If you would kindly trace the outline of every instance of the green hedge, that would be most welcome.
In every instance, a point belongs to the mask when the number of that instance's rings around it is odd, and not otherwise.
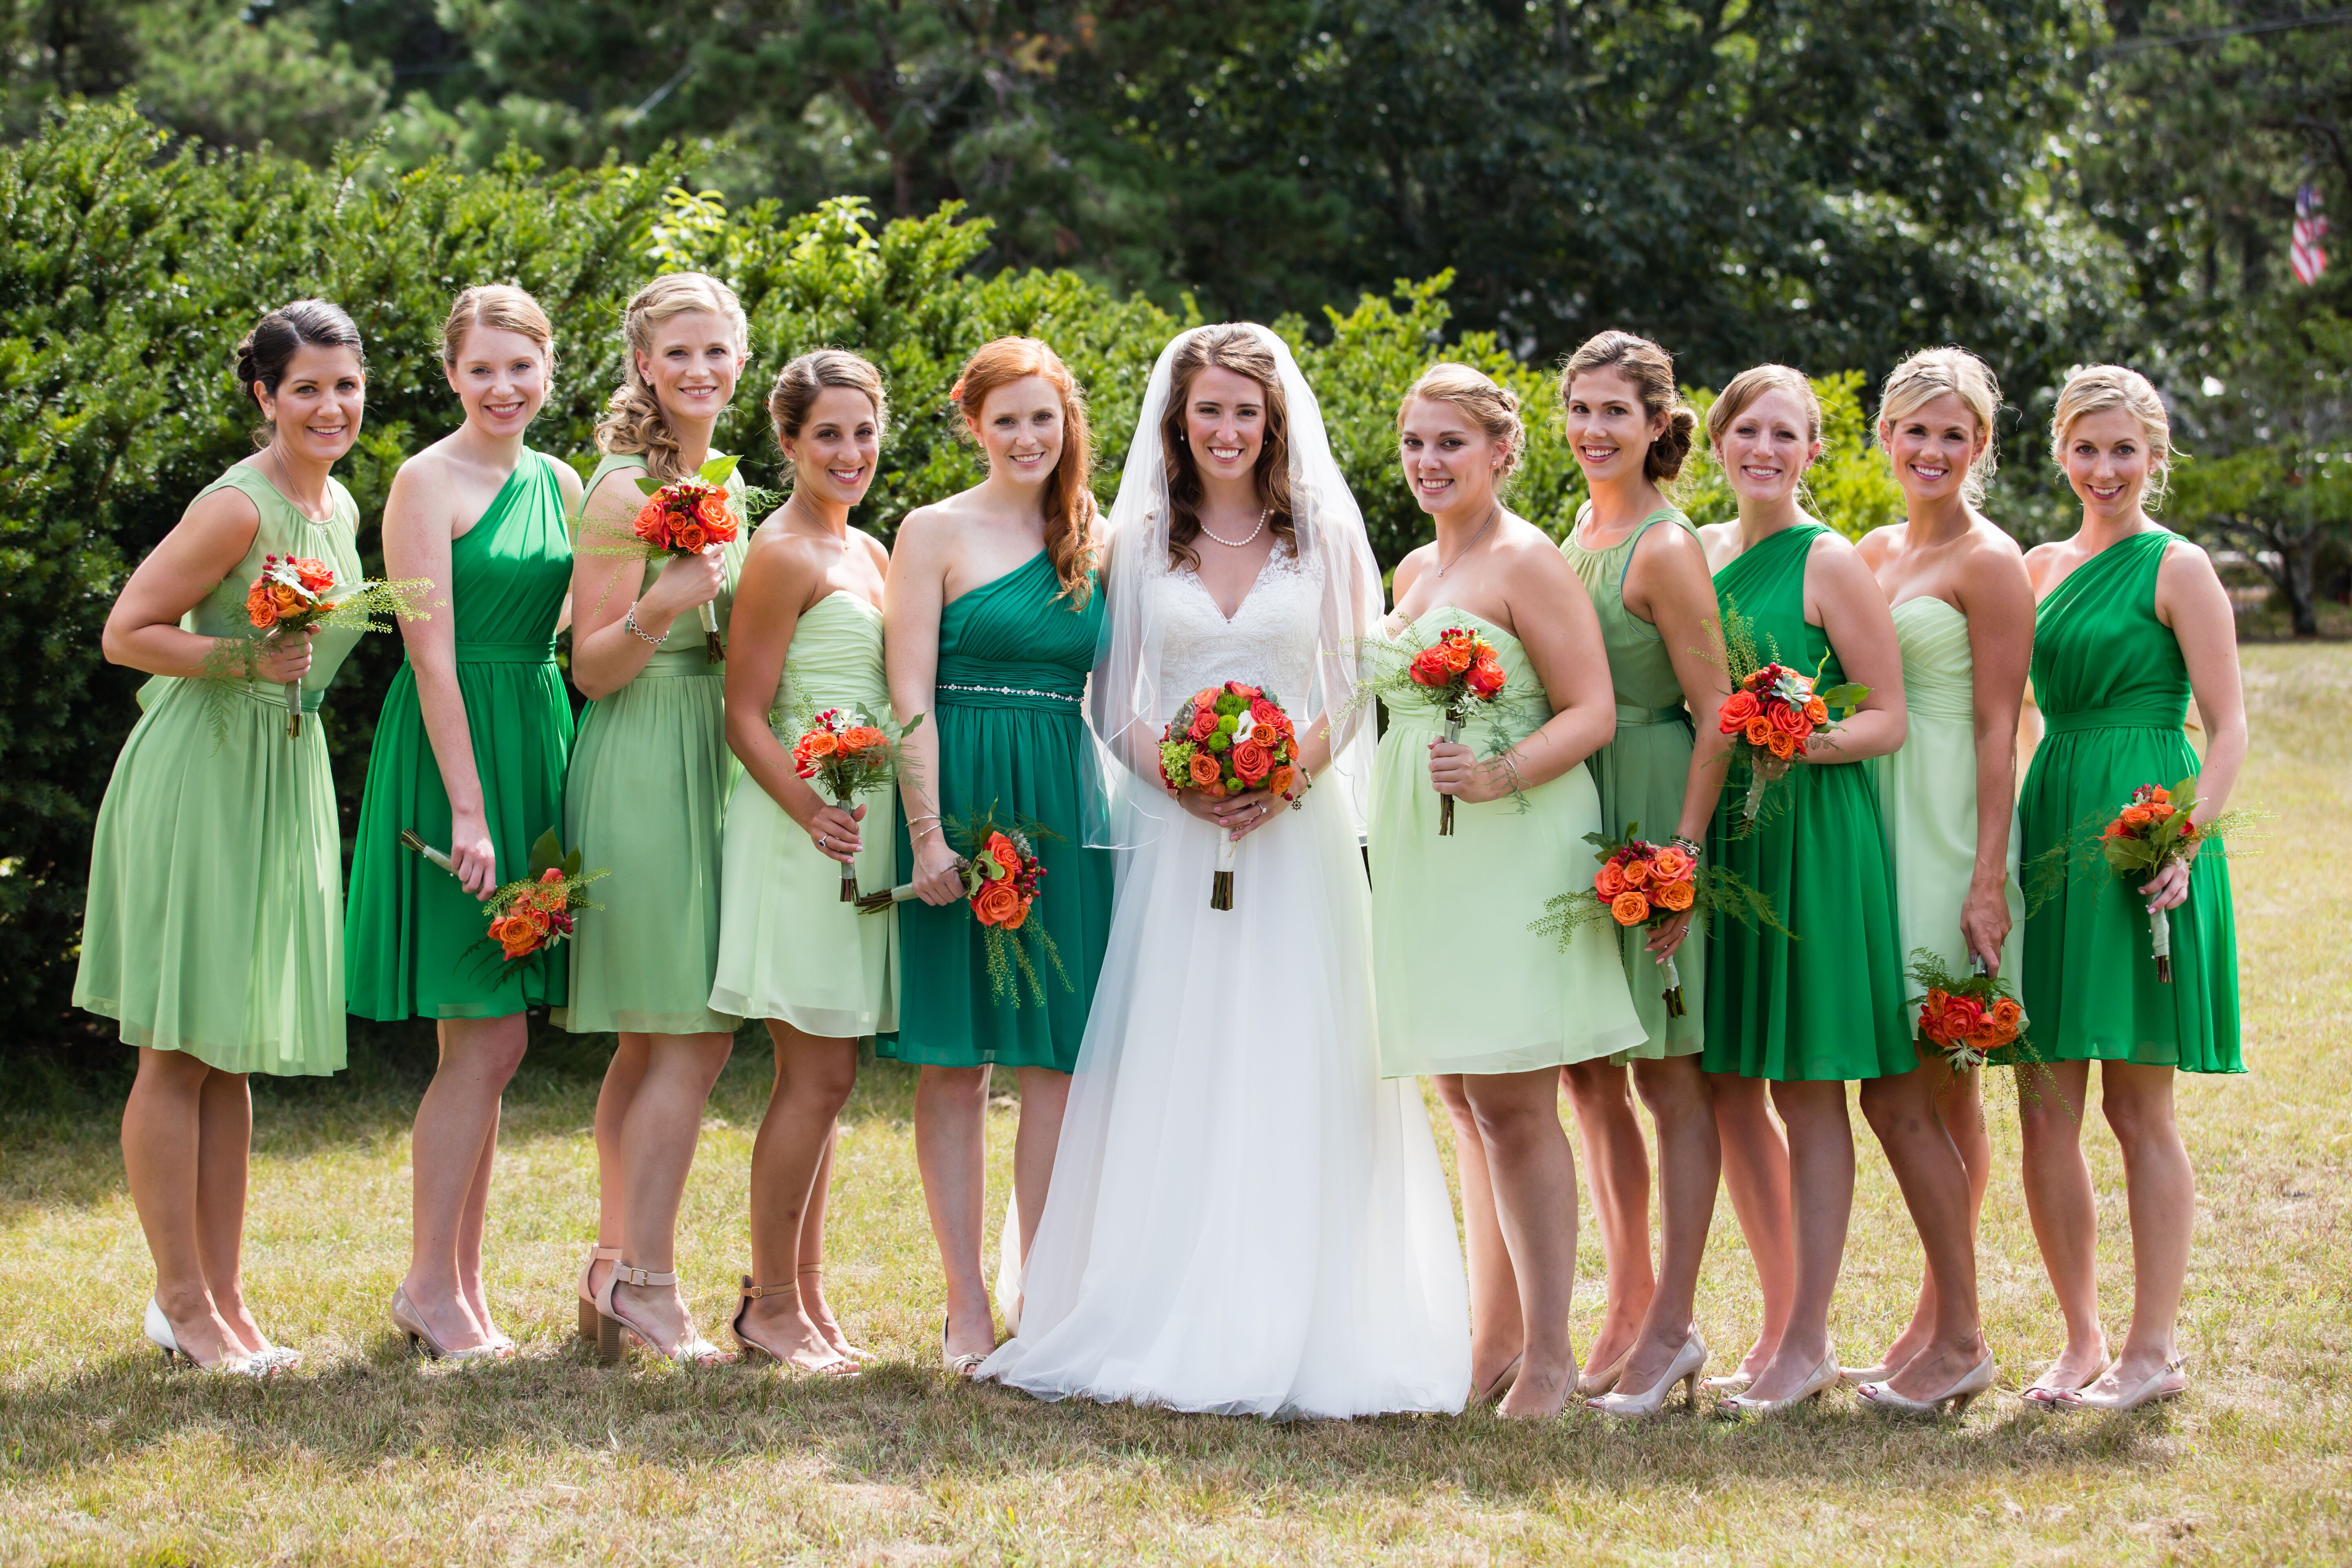
[[[67,1004],[81,911],[90,823],[135,706],[136,674],[103,663],[99,631],[126,573],[174,523],[188,497],[249,449],[254,413],[230,374],[231,347],[262,310],[305,294],[335,299],[352,311],[369,342],[368,423],[341,475],[359,499],[363,553],[378,565],[373,521],[404,456],[447,432],[457,411],[437,365],[438,326],[455,292],[478,281],[511,280],[539,296],[559,327],[559,388],[532,431],[533,444],[589,467],[593,420],[620,369],[620,305],[651,275],[680,266],[710,269],[736,286],[751,318],[754,363],[718,441],[767,479],[775,461],[757,389],[790,356],[824,343],[859,349],[885,369],[897,413],[864,520],[887,536],[908,509],[976,481],[982,470],[945,402],[955,370],[972,347],[1009,331],[1051,341],[1089,389],[1108,502],[1150,363],[1170,334],[1199,319],[1115,296],[1072,272],[972,275],[987,230],[950,205],[926,218],[877,224],[855,198],[791,216],[768,204],[739,212],[679,189],[680,161],[551,172],[517,154],[480,173],[436,164],[404,175],[359,149],[324,167],[172,144],[125,101],[64,110],[34,139],[0,157],[0,1040],[54,1041],[74,1028]],[[1384,567],[1428,534],[1393,468],[1392,426],[1398,394],[1440,353],[1485,366],[1526,400],[1534,440],[1513,503],[1547,527],[1564,526],[1581,489],[1553,418],[1549,374],[1519,363],[1484,333],[1446,342],[1445,275],[1317,321],[1278,321],[1318,393]],[[332,695],[329,729],[346,833],[352,827],[375,711],[401,647],[383,636],[364,640]],[[1852,384],[1825,384],[1857,426]]]

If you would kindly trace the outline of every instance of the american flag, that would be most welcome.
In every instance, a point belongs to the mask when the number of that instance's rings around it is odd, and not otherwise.
[[[2326,270],[2327,257],[2322,243],[2328,228],[2318,193],[2311,184],[2301,184],[2296,196],[2296,216],[2293,226],[2290,257],[2293,270],[2300,282],[2312,285]]]

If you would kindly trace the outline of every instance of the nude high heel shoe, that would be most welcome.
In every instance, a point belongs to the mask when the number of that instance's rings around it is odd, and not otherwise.
[[[1591,1370],[1579,1375],[1574,1392],[1574,1396],[1591,1400],[1610,1393],[1616,1385],[1633,1352],[1634,1343],[1630,1343],[1614,1362],[1605,1367]]]
[[[576,1289],[579,1300],[578,1338],[593,1342],[598,1338],[597,1325],[596,1293],[592,1282],[593,1267],[600,1261],[618,1264],[622,1248],[597,1244],[593,1246],[582,1266]]]
[[[829,1376],[856,1376],[862,1371],[858,1363],[852,1358],[835,1353],[831,1359],[813,1363],[799,1363],[749,1335],[744,1327],[752,1301],[776,1296],[797,1297],[797,1284],[758,1286],[749,1274],[742,1276],[738,1308],[730,1322],[730,1331],[745,1359],[764,1359],[796,1371]]]
[[[1614,1390],[1587,1402],[1589,1407],[1604,1415],[1628,1418],[1653,1418],[1663,1413],[1667,1398],[1677,1384],[1683,1384],[1689,1405],[1696,1410],[1698,1400],[1699,1374],[1707,1358],[1707,1348],[1695,1327],[1665,1373],[1648,1392],[1631,1394]]]
[[[1989,1350],[1979,1363],[1941,1393],[1923,1401],[1915,1401],[1896,1394],[1886,1382],[1872,1381],[1860,1384],[1857,1391],[1862,1399],[1873,1408],[1907,1415],[1938,1415],[1946,1403],[1953,1404],[1955,1415],[1964,1415],[1969,1403],[1994,1385],[1997,1373],[1993,1355]]]
[[[598,1359],[608,1365],[618,1362],[624,1349],[624,1332],[635,1335],[646,1349],[662,1359],[679,1365],[719,1364],[733,1361],[735,1357],[702,1338],[689,1321],[681,1338],[673,1345],[664,1346],[653,1331],[623,1312],[615,1300],[616,1287],[625,1284],[640,1289],[656,1289],[677,1286],[678,1276],[675,1271],[658,1272],[617,1262],[596,1295],[595,1310],[598,1315],[596,1347]]]
[[[1752,1415],[1761,1416],[1780,1415],[1815,1398],[1840,1381],[1840,1370],[1832,1349],[1791,1394],[1779,1399],[1754,1398],[1744,1394],[1722,1400],[1717,1407],[1720,1414],[1730,1416]]]
[[[265,1363],[259,1356],[225,1355],[209,1365],[197,1362],[194,1355],[179,1347],[173,1327],[155,1299],[152,1298],[144,1312],[143,1328],[145,1338],[159,1348],[168,1367],[184,1359],[193,1368],[215,1374],[262,1377],[278,1369],[278,1362],[273,1361]]]
[[[444,1360],[459,1363],[483,1360],[501,1359],[502,1353],[495,1344],[488,1343],[456,1350],[445,1346],[407,1298],[404,1285],[396,1289],[391,1306],[391,1315],[396,1326],[405,1337],[411,1349],[429,1360]]]
[[[2105,1389],[2113,1374],[2112,1369],[2084,1389],[2059,1394],[2053,1403],[2054,1408],[2126,1412],[2152,1403],[2178,1398],[2187,1392],[2182,1359],[2170,1360],[2148,1379],[2127,1390],[2118,1382]]]

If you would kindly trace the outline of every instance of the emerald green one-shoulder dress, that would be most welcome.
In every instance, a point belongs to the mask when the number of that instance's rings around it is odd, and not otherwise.
[[[911,900],[900,906],[898,1032],[877,1039],[877,1055],[902,1061],[947,1067],[1035,1066],[1067,1073],[1075,1067],[1108,941],[1113,903],[1111,854],[1085,846],[1086,792],[1100,786],[1081,710],[1104,614],[1098,584],[1080,607],[1065,595],[1050,559],[1043,551],[1023,565],[952,600],[940,616],[935,701],[939,809],[950,825],[993,810],[998,825],[1034,821],[1048,834],[1036,846],[1046,872],[1034,912],[1055,942],[1070,985],[1045,975],[1045,1005],[1023,994],[1019,1006],[992,998],[981,931],[963,901],[936,908]],[[896,864],[915,864],[901,805]]]
[[[1895,888],[1873,768],[1868,763],[1800,762],[1774,789],[1783,793],[1745,837],[1733,837],[1749,779],[1745,761],[1734,761],[1711,832],[1709,854],[1766,896],[1795,939],[1718,915],[1709,936],[1705,1069],[1780,1081],[1861,1079],[1904,1073],[1919,1066],[1906,1013]],[[1715,574],[1718,604],[1748,622],[1759,655],[1811,673],[1819,664],[1824,689],[1846,679],[1823,629],[1804,620],[1804,581],[1812,542],[1828,530],[1809,522],[1796,524],[1755,544]]]
[[[2101,831],[2142,784],[2171,787],[2200,768],[2182,729],[2190,688],[2177,636],[2158,618],[2154,604],[2158,567],[2176,534],[2156,528],[2109,546],[2074,570],[2039,605],[2032,668],[2036,700],[2048,723],[2021,792],[2021,823],[2026,863]],[[2229,868],[2224,856],[2208,851],[2193,861],[2188,901],[2169,911],[2172,981],[2157,981],[2141,879],[2116,878],[2100,859],[2050,885],[2030,869],[2036,900],[2024,926],[2022,996],[2033,1055],[2043,1061],[2119,1060],[2202,1073],[2242,1073],[2236,948]]]
[[[1616,737],[1587,760],[1599,794],[1603,832],[1619,837],[1634,822],[1650,843],[1668,843],[1678,828],[1695,742],[1694,722],[1660,630],[1625,607],[1622,589],[1634,551],[1652,528],[1664,524],[1696,533],[1685,516],[1670,506],[1644,520],[1628,537],[1605,551],[1587,551],[1571,532],[1560,544],[1562,554],[1584,583],[1601,623],[1617,701]],[[1638,926],[1619,932],[1622,963],[1645,1037],[1642,1045],[1618,1054],[1618,1061],[1690,1055],[1701,1049],[1705,1019],[1706,936],[1703,922],[1694,922],[1675,957],[1686,1010],[1683,1017],[1667,1016],[1664,971],[1648,949],[1649,927]],[[1586,503],[1574,526],[1580,530],[1591,507]]]
[[[472,528],[452,542],[448,605],[433,613],[454,617],[457,677],[501,885],[527,874],[530,846],[550,827],[562,832],[565,765],[573,724],[552,641],[573,563],[556,458],[526,449],[508,481]],[[345,928],[351,1013],[377,1019],[500,1017],[567,999],[565,944],[516,964],[506,964],[488,944],[483,908],[453,877],[398,845],[398,834],[408,827],[437,849],[450,844],[451,809],[423,721],[413,667],[404,661],[388,691],[374,735],[355,847]]]
[[[610,871],[589,896],[603,907],[580,913],[569,959],[569,1005],[551,1011],[551,1022],[577,1034],[618,1031],[666,1034],[731,1033],[741,1020],[709,1005],[720,937],[721,821],[737,767],[724,733],[724,662],[709,663],[698,616],[689,611],[632,680],[585,708],[572,748],[565,789],[564,843],[582,851],[584,866]],[[634,454],[604,457],[583,492],[583,505],[611,475],[635,498],[645,458]],[[724,583],[713,607],[723,637],[751,533],[743,529],[726,549]],[[656,561],[646,566],[646,586],[663,566]]]
[[[121,749],[97,817],[74,1005],[117,1020],[125,1044],[185,1052],[224,1072],[327,1075],[345,1066],[341,837],[323,722],[305,721],[299,737],[288,737],[283,687],[271,682],[157,677],[137,694],[142,713]],[[260,521],[247,555],[180,623],[190,633],[222,637],[246,635],[245,595],[269,554],[313,557],[332,565],[340,587],[362,581],[353,498],[331,478],[331,519],[310,520],[250,464],[237,464],[198,495],[233,487],[254,501]],[[317,632],[300,700],[311,715],[361,633],[333,627]],[[215,728],[227,691],[226,734]]]

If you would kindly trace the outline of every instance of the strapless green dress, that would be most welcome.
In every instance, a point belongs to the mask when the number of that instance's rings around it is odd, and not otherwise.
[[[1370,841],[1375,981],[1381,1076],[1523,1073],[1634,1048],[1644,1038],[1614,942],[1604,931],[1581,930],[1563,953],[1554,939],[1528,930],[1553,896],[1591,885],[1595,862],[1583,836],[1599,830],[1602,814],[1594,781],[1581,766],[1496,802],[1457,803],[1454,835],[1439,837],[1440,797],[1428,779],[1427,748],[1445,729],[1441,706],[1410,699],[1391,705],[1372,770]],[[1480,755],[1526,738],[1553,712],[1517,637],[1455,606],[1439,606],[1412,623],[1420,637],[1433,639],[1445,627],[1465,626],[1491,642],[1506,672],[1504,693],[1462,736]]]
[[[2201,766],[2182,731],[2189,685],[2178,638],[2157,616],[2154,603],[2158,567],[2174,533],[2153,529],[2110,546],[2078,567],[2040,603],[2032,677],[2048,728],[2028,771],[2020,803],[2023,852],[2029,863],[2081,834],[2097,834],[2144,783],[2171,787]],[[2203,1073],[2242,1073],[2236,945],[2227,858],[2209,851],[2193,862],[2188,900],[2169,912],[2172,983],[2156,980],[2149,918],[2135,880],[2115,877],[2100,860],[2063,880],[2025,922],[2023,996],[2034,1053],[2042,1060],[2121,1060]]]
[[[804,831],[749,773],[739,770],[725,817],[721,929],[710,1007],[738,1016],[782,1019],[809,1035],[855,1039],[894,1028],[897,1022],[897,911],[863,914],[840,900],[840,864],[821,854]],[[788,750],[796,736],[795,715],[803,701],[888,718],[881,612],[853,593],[836,590],[799,616],[772,710],[772,721]],[[887,787],[861,799],[867,810],[856,867],[862,889],[880,892],[895,884],[895,790]]]
[[[1915,950],[1928,949],[1957,976],[1969,973],[1969,952],[1960,927],[1960,912],[1973,881],[1977,847],[1978,803],[1972,658],[1967,616],[1941,597],[1924,595],[1906,600],[1892,611],[1903,660],[1907,721],[1906,745],[1874,761],[1883,821],[1895,874],[1897,921],[1906,969],[1905,995],[1916,1003],[1926,992],[1906,974]],[[2013,821],[2009,844],[2009,902],[2012,924],[1999,958],[1999,974],[2015,984],[2021,982],[2023,905],[2018,877],[2021,838]]]
[[[1685,514],[1667,507],[1647,519],[1623,541],[1603,552],[1590,551],[1576,542],[1574,528],[1559,549],[1584,583],[1601,622],[1617,700],[1616,738],[1588,759],[1607,833],[1621,836],[1630,823],[1639,823],[1643,837],[1654,844],[1672,840],[1679,824],[1696,738],[1693,722],[1669,652],[1658,629],[1624,606],[1623,584],[1635,548],[1651,529],[1664,522],[1696,535]],[[1618,933],[1622,964],[1645,1038],[1640,1046],[1618,1054],[1621,1060],[1688,1055],[1699,1051],[1703,1043],[1706,949],[1704,923],[1695,921],[1676,952],[1675,966],[1684,991],[1685,1016],[1670,1019],[1664,1004],[1664,970],[1647,950],[1648,928],[1629,928]],[[1582,526],[1590,503],[1578,513],[1576,529]]]
[[[572,717],[552,643],[572,565],[557,458],[527,449],[512,475],[474,526],[452,543],[446,613],[454,618],[457,673],[501,885],[525,875],[531,843],[563,822],[563,784]],[[453,877],[398,845],[398,833],[408,827],[435,847],[446,848],[452,829],[449,803],[422,719],[413,668],[404,660],[387,693],[374,735],[353,858],[345,929],[351,1013],[375,1019],[500,1017],[566,1001],[566,943],[511,966],[486,946],[487,921],[481,907]],[[588,896],[602,903],[610,891],[600,882]]]
[[[96,820],[74,1005],[118,1021],[124,1044],[186,1052],[220,1071],[279,1075],[329,1075],[346,1065],[341,835],[323,722],[305,721],[299,737],[289,737],[282,686],[264,681],[222,683],[233,694],[225,737],[213,728],[218,687],[209,680],[156,676],[138,692],[142,714],[121,751]],[[331,478],[331,519],[319,523],[285,499],[255,467],[238,464],[198,495],[233,487],[254,500],[260,522],[247,555],[180,623],[185,631],[215,637],[248,632],[244,598],[268,554],[306,556],[331,563],[341,586],[362,581],[353,498]],[[332,628],[317,633],[300,698],[304,712],[317,714],[326,689],[362,633]]]
[[[569,960],[569,1005],[551,1010],[551,1022],[576,1033],[619,1031],[671,1034],[732,1032],[741,1020],[710,1005],[711,981],[720,941],[722,816],[738,768],[724,734],[724,662],[709,663],[698,615],[679,616],[664,645],[621,689],[588,704],[580,718],[566,779],[563,841],[583,852],[584,865],[610,869],[589,896],[603,907],[580,914]],[[750,535],[746,530],[726,549],[724,583],[714,607],[723,638]],[[610,475],[635,496],[635,471],[646,468],[643,457],[604,457],[583,493],[583,504]],[[646,566],[648,584],[660,565]]]
[[[1069,1073],[1076,1063],[1108,940],[1113,905],[1111,854],[1085,847],[1086,792],[1101,787],[1081,708],[1104,615],[1098,584],[1080,608],[1063,596],[1051,560],[1042,552],[1023,565],[952,600],[940,616],[935,699],[940,810],[950,823],[993,811],[997,822],[1032,821],[1049,834],[1036,845],[1046,873],[1032,919],[1043,919],[1069,979],[1068,988],[1046,974],[1044,1007],[1024,994],[1019,1006],[992,998],[981,930],[961,901],[937,908],[913,901],[899,906],[900,983],[898,1030],[877,1040],[877,1055],[907,1062],[950,1067],[1032,1066]],[[914,865],[902,805],[896,847],[898,865]]]
[[[1801,763],[1776,789],[1785,794],[1746,837],[1732,837],[1749,781],[1746,763],[1734,761],[1710,835],[1709,854],[1766,896],[1794,939],[1717,915],[1709,936],[1705,1069],[1780,1081],[1862,1079],[1906,1072],[1919,1065],[1906,1009],[1895,880],[1873,768],[1866,763]],[[1822,629],[1804,619],[1804,584],[1810,550],[1824,527],[1801,522],[1756,544],[1715,574],[1719,605],[1749,621],[1760,655],[1811,672],[1826,655],[1820,679],[1825,688],[1846,679]]]

